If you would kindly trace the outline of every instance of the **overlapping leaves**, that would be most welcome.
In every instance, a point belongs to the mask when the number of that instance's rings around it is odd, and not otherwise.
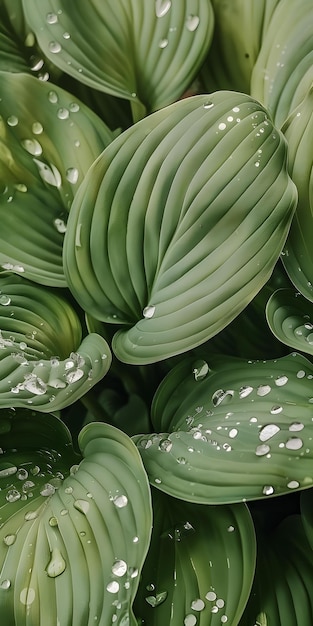
[[[135,625],[131,606],[138,584],[141,569],[149,543],[151,528],[151,510],[149,485],[138,454],[130,439],[120,431],[104,424],[87,426],[80,434],[79,443],[83,460],[69,451],[70,439],[65,427],[55,418],[46,414],[45,419],[30,415],[25,411],[13,419],[12,429],[1,439],[4,449],[0,465],[0,514],[1,518],[0,541],[0,600],[1,616],[7,626],[35,623],[53,626],[57,623],[84,626],[96,623],[103,626],[113,623]],[[28,440],[23,444],[23,438],[29,429],[35,433],[32,446]]]
[[[162,626],[167,623],[176,626],[197,624],[201,626],[216,626],[224,623],[237,624],[249,595],[254,573],[255,561],[255,538],[253,524],[248,510],[244,504],[229,506],[211,507],[183,503],[153,490],[154,518],[152,538],[135,603],[135,613],[150,626]]]
[[[81,81],[100,90],[131,100],[137,110],[134,117],[143,115],[146,108],[149,112],[162,107],[177,99],[189,85],[200,67],[210,46],[214,22],[213,11],[209,0],[182,0],[178,3],[170,0],[136,0],[118,1],[113,4],[108,0],[87,3],[82,0],[56,0],[26,0],[23,4],[27,20],[32,28],[44,53],[61,69]]]
[[[113,350],[121,361],[140,364],[161,360],[199,345],[224,328],[247,304],[264,284],[272,271],[286,237],[296,202],[296,189],[286,171],[286,145],[282,135],[274,129],[262,106],[247,96],[230,92],[218,92],[209,96],[189,98],[165,108],[134,125],[112,142],[90,169],[76,195],[71,211],[64,243],[64,268],[69,287],[82,307],[97,319],[132,326],[118,331],[113,340]]]
[[[135,437],[151,482],[160,489],[179,498],[194,502],[215,504],[265,498],[309,487],[313,485],[312,462],[313,406],[312,389],[313,367],[307,359],[296,353],[273,361],[249,362],[232,358],[217,358],[209,362],[186,359],[172,370],[161,384],[154,400],[153,415],[155,434]]]
[[[111,362],[111,352],[105,340],[94,332],[83,338],[80,320],[72,307],[66,300],[50,290],[30,283],[20,276],[0,277],[0,407],[27,407],[31,405],[37,410],[45,412],[60,409],[79,399],[107,373]]]
[[[62,248],[68,212],[77,189],[90,165],[114,136],[104,123],[87,107],[74,99],[72,95],[56,86],[46,83],[26,74],[0,72],[1,93],[0,110],[0,191],[0,207],[1,229],[0,236],[0,264],[18,273],[20,267],[27,278],[43,284],[62,287],[66,286],[62,266]]]
[[[268,322],[273,333],[280,341],[296,349],[309,354],[313,355],[313,324],[311,320],[313,320],[313,307],[311,303],[298,292],[296,292],[292,289],[281,289],[274,292],[268,302],[266,310]]]

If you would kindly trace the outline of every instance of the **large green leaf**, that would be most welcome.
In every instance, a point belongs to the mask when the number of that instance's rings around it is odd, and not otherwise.
[[[41,624],[48,626],[71,624],[82,626],[117,624],[135,626],[131,605],[138,586],[140,572],[149,544],[151,529],[151,510],[149,485],[139,455],[130,439],[118,429],[102,424],[89,425],[80,434],[79,443],[83,459],[76,457],[69,451],[69,439],[63,424],[48,414],[44,419],[21,414],[11,431],[2,438],[3,451],[0,464],[0,518],[0,606],[1,618],[6,626]],[[34,444],[29,442],[34,435]]]
[[[37,36],[39,44],[46,55],[65,72],[85,83],[100,90],[131,100],[139,110],[136,114],[143,115],[145,108],[150,111],[163,107],[181,96],[196,75],[211,43],[214,19],[210,0],[182,0],[178,3],[170,0],[119,0],[113,3],[109,0],[97,0],[87,3],[83,0],[25,0],[23,4],[27,20]]]
[[[311,139],[313,131],[313,61],[310,87],[303,100],[288,118],[283,127],[283,131],[288,142],[289,150],[289,168],[290,174],[297,186],[299,196],[297,208],[291,226],[282,258],[285,267],[292,281],[302,294],[313,303],[313,261],[311,245],[313,234],[313,160]]]
[[[204,342],[223,328],[242,311],[269,278],[284,243],[296,203],[296,189],[286,171],[286,144],[282,135],[275,129],[262,106],[248,96],[230,91],[185,99],[157,112],[131,127],[112,142],[89,170],[73,201],[64,243],[64,265],[69,287],[82,308],[99,320],[132,326],[118,331],[113,340],[113,349],[119,360],[134,364],[154,362],[185,351]]]
[[[216,357],[208,362],[204,360],[194,361],[188,356],[172,370],[161,384],[154,400],[152,417],[157,434],[138,436],[134,438],[142,456],[151,483],[166,493],[191,502],[208,503],[227,503],[266,498],[310,487],[313,483],[312,463],[313,409],[312,387],[313,365],[304,357],[295,353],[277,360],[249,362],[234,358]]]
[[[0,264],[13,271],[22,271],[26,277],[40,283],[55,286],[65,286],[62,264],[62,248],[68,212],[77,189],[90,165],[112,139],[113,135],[106,125],[87,107],[74,99],[71,94],[50,83],[44,83],[30,75],[0,72],[1,97],[0,106],[0,210],[1,225],[0,242]]]
[[[289,346],[306,353],[313,355],[313,324],[311,320],[313,320],[313,305],[298,292],[296,292],[292,289],[280,289],[273,293],[267,304],[266,312],[269,325],[274,335],[281,341]]]
[[[31,405],[39,411],[47,412],[63,408],[81,397],[107,373],[111,362],[111,352],[105,340],[94,332],[83,339],[80,321],[71,305],[64,299],[51,290],[33,284],[18,276],[0,277],[0,407],[27,407]]]
[[[312,594],[313,556],[312,550],[306,538],[300,515],[294,515],[287,518],[272,532],[265,535],[257,535],[258,551],[256,575],[250,599],[240,624],[242,626],[311,626],[313,621],[313,598]]]
[[[200,73],[201,81],[208,93],[220,89],[232,89],[249,93],[250,89],[250,81],[252,70],[257,58],[263,39],[276,6],[280,0],[259,0],[255,2],[244,0],[212,0],[215,18],[215,26],[213,38],[209,53]]]
[[[301,100],[301,94],[307,90],[312,83],[313,74],[312,70],[313,64],[313,6],[311,0],[299,0],[295,3],[288,0],[280,0],[269,24],[263,40],[259,55],[253,69],[251,81],[251,94],[267,107],[274,120],[275,124],[280,127],[295,107]]]
[[[216,626],[223,624],[237,624],[247,601],[251,587],[254,573],[256,545],[253,524],[248,510],[244,504],[216,507],[183,503],[156,491],[153,498],[154,518],[152,538],[148,555],[143,568],[141,580],[134,607],[137,617],[143,618],[143,623],[152,626],[179,626],[183,625]]]

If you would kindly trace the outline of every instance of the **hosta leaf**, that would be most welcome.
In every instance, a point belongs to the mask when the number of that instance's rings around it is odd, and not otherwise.
[[[65,72],[98,89],[130,100],[136,104],[143,116],[142,103],[149,112],[158,109],[177,99],[189,85],[200,67],[210,46],[213,29],[213,12],[210,0],[182,0],[178,3],[170,0],[119,0],[113,4],[109,0],[87,3],[82,0],[56,0],[25,0],[23,4],[27,20],[36,34],[39,44],[46,55]]]
[[[273,333],[278,339],[289,346],[301,351],[313,354],[313,323],[310,321],[313,320],[313,304],[292,289],[279,289],[269,299],[266,310],[268,322]]]
[[[218,92],[210,95],[188,98],[157,112],[133,126],[113,141],[89,170],[73,202],[64,243],[64,267],[69,287],[80,305],[91,315],[103,321],[132,326],[119,331],[113,339],[113,349],[119,360],[134,364],[155,362],[185,351],[202,343],[218,332],[238,315],[269,278],[285,240],[296,201],[296,189],[286,171],[286,145],[282,135],[275,130],[264,109],[247,95],[230,92]]]
[[[253,579],[255,563],[255,538],[253,524],[248,510],[244,504],[214,507],[184,503],[154,491],[153,498],[154,518],[152,538],[134,607],[137,617],[143,618],[143,623],[150,626],[181,625],[217,626],[223,624],[237,624],[247,601]]]
[[[104,339],[93,332],[83,339],[79,318],[69,303],[51,290],[33,284],[15,275],[0,278],[0,407],[27,407],[31,405],[39,411],[47,412],[63,408],[81,397],[104,376],[110,367],[111,355],[108,345]]]
[[[34,448],[16,449],[16,438],[5,437],[7,448],[2,456],[0,467],[1,490],[0,495],[0,604],[1,616],[7,626],[25,625],[31,623],[52,626],[56,624],[74,624],[78,626],[90,626],[95,623],[104,626],[115,622],[121,626],[135,624],[131,606],[138,584],[140,572],[148,548],[151,530],[151,510],[149,485],[139,456],[131,440],[121,431],[105,424],[91,424],[80,433],[79,442],[83,460],[78,457],[72,467],[67,443],[65,448],[61,440],[54,450],[46,447],[45,429],[51,426],[52,415],[43,419],[33,418],[32,427],[39,428],[44,438],[41,444],[38,432]],[[11,443],[16,450],[8,449]],[[22,419],[18,425],[23,429]]]
[[[1,93],[0,110],[1,119],[0,124],[0,187],[3,192],[0,196],[1,231],[0,238],[0,264],[14,271],[21,267],[26,277],[40,283],[55,286],[65,286],[62,264],[62,248],[68,212],[75,193],[87,170],[94,160],[114,137],[107,127],[90,109],[75,100],[71,94],[51,84],[45,83],[29,75],[0,72]]]
[[[273,15],[263,40],[260,52],[252,73],[251,84],[251,94],[267,107],[276,124],[279,128],[299,102],[299,96],[297,92],[300,83],[302,93],[303,88],[302,81],[308,88],[312,82],[313,48],[313,33],[312,29],[313,13],[313,6],[311,0],[300,0],[296,3],[292,3],[288,0],[280,0]]]
[[[217,357],[209,362],[186,358],[170,372],[161,384],[154,400],[152,417],[157,434],[134,437],[142,456],[151,483],[166,493],[191,502],[208,503],[226,503],[265,498],[309,487],[313,484],[312,464],[313,408],[312,388],[313,366],[304,356],[295,353],[276,360],[248,362],[234,358]]]
[[[265,536],[257,535],[258,551],[256,575],[250,599],[239,626],[311,626],[313,618],[312,584],[313,568],[313,554],[306,538],[300,516],[294,515],[287,518],[272,532]]]
[[[219,89],[232,89],[249,93],[250,89],[250,81],[252,70],[257,58],[263,39],[276,6],[280,0],[260,0],[256,3],[243,0],[212,0],[215,18],[215,28],[212,43],[206,60],[201,70],[200,76],[206,91],[210,92]]]
[[[292,177],[297,186],[299,197],[296,212],[294,216],[282,259],[291,280],[306,298],[313,302],[313,265],[311,247],[313,232],[313,162],[311,140],[313,129],[313,90],[311,81],[310,88],[302,102],[289,117],[282,128],[288,142],[289,150],[289,169]],[[312,67],[312,81],[313,79],[313,65]]]

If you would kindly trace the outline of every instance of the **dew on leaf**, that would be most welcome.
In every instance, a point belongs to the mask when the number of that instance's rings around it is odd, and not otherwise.
[[[205,604],[203,600],[199,598],[196,599],[191,602],[191,609],[195,611],[201,611],[205,608]]]
[[[248,396],[253,392],[253,388],[254,387],[246,385],[248,386],[242,386],[239,391],[239,396],[242,400],[242,398],[246,398]]]
[[[80,512],[86,515],[88,512],[90,507],[90,503],[88,501],[81,499],[79,499],[75,501],[73,506],[76,509]]]
[[[261,397],[265,396],[266,395],[271,392],[271,387],[268,385],[260,385],[257,390],[257,395]]]
[[[165,591],[159,593],[154,596],[155,595],[148,596],[145,598],[146,602],[153,608],[157,607],[158,606],[163,603],[166,599],[168,594],[169,593]]]
[[[257,456],[263,456],[269,453],[270,451],[270,446],[266,444],[262,444],[256,448],[255,452]]]
[[[55,492],[56,490],[54,486],[50,483],[46,483],[42,488],[40,491],[40,494],[45,497],[47,497],[52,496]]]
[[[13,503],[21,499],[21,494],[18,490],[14,489],[10,489],[7,493],[6,496],[6,500],[11,503]]]
[[[161,17],[165,16],[167,14],[171,7],[171,0],[155,0],[155,10],[156,16],[160,18]]]
[[[293,480],[291,481],[287,484],[287,487],[291,489],[295,489],[299,487],[300,485],[299,481]]]
[[[200,20],[199,16],[190,14],[190,15],[187,16],[186,21],[186,27],[190,32],[194,32],[198,27],[200,22]]]
[[[25,515],[24,517],[25,521],[31,521],[37,518],[38,516],[38,512],[36,511],[28,511]]]
[[[66,567],[66,563],[59,549],[57,548],[53,548],[51,554],[51,559],[48,565],[47,566],[46,571],[49,577],[54,578],[55,578],[60,575],[65,571]]]
[[[303,443],[302,439],[295,437],[291,437],[286,443],[286,448],[290,450],[298,450],[302,448],[303,447]]]
[[[274,415],[281,413],[283,411],[283,407],[279,405],[276,405],[271,408],[270,413]]]
[[[57,117],[62,120],[65,120],[69,118],[69,111],[68,109],[64,107],[60,107],[57,111]]]
[[[50,103],[54,104],[58,103],[59,97],[58,99],[58,95],[55,91],[51,90],[48,94],[48,98]]]
[[[281,376],[275,379],[275,384],[278,386],[284,386],[288,381],[288,377],[284,375],[285,376]]]
[[[14,127],[17,126],[19,121],[17,116],[13,115],[12,115],[7,118],[7,123],[10,127]]]
[[[119,583],[116,581],[111,581],[106,587],[106,588],[108,592],[113,594],[118,593],[119,589]]]
[[[263,442],[267,441],[280,431],[280,427],[275,424],[268,424],[262,428],[259,434],[259,440]]]
[[[274,489],[273,486],[267,485],[266,484],[263,488],[262,493],[265,495],[272,495],[274,493]]]
[[[62,178],[60,173],[56,166],[50,163],[50,166],[43,162],[37,159],[33,159],[36,164],[38,168],[39,174],[44,182],[45,182],[52,186],[59,188],[62,184]]]
[[[215,592],[213,591],[209,591],[205,596],[207,600],[211,601],[212,602],[216,600],[217,596]]]
[[[123,577],[126,574],[127,570],[127,563],[123,560],[116,560],[113,565],[112,568],[112,572],[115,576],[119,577]]]
[[[172,448],[173,443],[172,442],[170,439],[164,439],[160,441],[159,445],[159,449],[162,451],[166,452],[170,452]]]
[[[196,626],[197,622],[197,618],[196,616],[192,614],[187,614],[184,620],[184,626]]]
[[[164,39],[161,39],[158,45],[159,45],[159,48],[164,49],[167,47],[169,42],[167,38],[162,38]]]
[[[4,537],[3,541],[6,546],[10,546],[14,544],[16,540],[16,534],[9,534]]]
[[[0,471],[0,479],[2,478],[6,478],[15,474],[16,474],[17,470],[17,467],[14,465],[12,465],[8,467],[1,470]]]
[[[298,432],[303,430],[304,428],[304,424],[300,422],[293,422],[289,427],[289,431],[292,432]]]
[[[62,48],[59,42],[55,41],[51,41],[49,44],[49,51],[52,53],[59,53],[62,49]]]
[[[124,508],[128,503],[128,499],[126,495],[118,495],[113,498],[112,499],[113,504],[118,508]]]
[[[11,581],[9,579],[5,579],[0,582],[0,588],[3,590],[8,590],[11,586]]]
[[[47,23],[51,25],[56,23],[58,22],[58,18],[57,14],[50,12],[48,14],[47,12],[46,19]]]
[[[209,371],[209,367],[206,361],[202,360],[201,360],[194,362],[193,368],[193,372],[194,378],[196,381],[200,381],[204,379],[207,375]]]
[[[147,319],[148,319],[152,318],[155,312],[155,306],[153,305],[149,305],[143,309],[143,317]]]
[[[34,122],[32,125],[32,130],[33,134],[39,135],[40,134],[43,132],[43,127],[41,123],[39,122]]]

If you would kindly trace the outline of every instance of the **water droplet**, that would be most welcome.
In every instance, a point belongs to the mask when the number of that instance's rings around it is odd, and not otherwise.
[[[11,297],[5,294],[1,294],[0,297],[0,304],[4,306],[6,306],[10,305],[11,301]]]
[[[255,452],[257,456],[263,456],[269,453],[270,451],[270,446],[266,444],[264,444],[257,447]]]
[[[51,25],[56,23],[58,22],[58,18],[57,14],[51,12],[46,15],[46,19],[47,23]]]
[[[265,495],[272,495],[274,493],[274,489],[273,487],[269,485],[265,485],[263,488],[262,493]]]
[[[68,109],[64,107],[60,107],[57,112],[57,117],[62,120],[68,119],[69,117],[69,111]]]
[[[217,596],[215,592],[213,591],[209,591],[205,596],[207,600],[211,601],[212,602],[216,600]]]
[[[283,407],[279,405],[276,405],[271,408],[270,413],[274,415],[281,413],[283,411]]]
[[[225,130],[226,128],[226,124],[224,123],[220,123],[218,126],[219,130]]]
[[[152,318],[155,312],[155,306],[153,305],[149,305],[143,309],[143,314],[144,318],[148,319]]]
[[[185,465],[186,463],[186,459],[183,457],[178,457],[177,460],[178,463],[182,465]]]
[[[11,127],[13,127],[17,125],[19,120],[18,121],[18,117],[14,115],[12,115],[7,118],[7,124]]]
[[[3,590],[7,590],[9,589],[11,585],[11,581],[7,579],[3,579],[5,580],[2,580],[0,584],[0,588]]]
[[[13,503],[19,500],[20,500],[21,496],[20,492],[18,490],[14,489],[10,489],[7,493],[6,496],[6,500],[11,503]]]
[[[39,135],[40,134],[43,132],[43,127],[41,123],[39,122],[34,122],[32,125],[32,130],[33,134]]]
[[[165,591],[159,593],[154,596],[155,595],[148,596],[145,598],[146,602],[152,607],[154,608],[158,606],[163,603],[166,599],[168,594],[169,593]]]
[[[16,535],[14,534],[9,534],[4,537],[3,541],[6,546],[10,546],[14,544],[16,540]]]
[[[79,511],[84,514],[86,515],[88,512],[90,507],[90,503],[88,501],[81,499],[75,501],[73,506]]]
[[[116,560],[113,565],[112,568],[112,574],[118,577],[122,577],[126,574],[127,570],[127,563],[123,560]]]
[[[159,48],[163,49],[167,47],[169,42],[167,38],[164,38],[160,40],[159,44]]]
[[[216,601],[216,605],[219,609],[224,607],[225,606],[225,602],[224,600],[220,598],[221,599],[217,599]]]
[[[238,432],[238,430],[234,428],[230,430],[229,433],[229,437],[231,438],[235,438],[237,436]]]
[[[55,41],[51,41],[49,44],[49,51],[52,53],[59,53],[62,49],[62,48],[59,42]]]
[[[257,395],[261,397],[265,396],[266,395],[271,392],[271,387],[268,385],[260,385],[257,390]]]
[[[119,589],[119,582],[117,581],[111,581],[106,587],[106,588],[109,593],[114,593],[112,594],[118,593]]]
[[[45,394],[47,390],[47,386],[45,382],[35,374],[30,374],[25,377],[24,389],[29,392],[35,395],[43,395]]]
[[[304,424],[299,422],[293,422],[289,427],[289,431],[294,432],[298,432],[304,429]]]
[[[167,439],[164,439],[160,441],[159,445],[159,449],[165,452],[170,452],[173,444],[171,440]]]
[[[206,361],[202,360],[201,360],[194,362],[193,368],[193,372],[194,378],[196,381],[200,381],[204,379],[207,375],[209,371],[209,367]]]
[[[41,177],[43,181],[55,187],[59,188],[62,184],[62,178],[60,173],[58,169],[54,165],[50,163],[50,167],[45,163],[40,161],[37,159],[33,159],[37,166]]]
[[[195,615],[189,614],[185,616],[184,622],[184,626],[196,626],[197,622],[197,618]]]
[[[12,465],[8,467],[1,470],[0,471],[0,479],[2,478],[6,478],[13,475],[17,472],[17,467],[14,465]]]
[[[238,113],[240,110],[241,109],[237,106],[236,106],[234,107],[233,107],[232,111]]]
[[[225,615],[222,615],[221,618],[221,623],[227,623],[228,619],[229,618]]]
[[[288,381],[288,377],[286,376],[281,376],[275,379],[275,384],[278,386],[284,386]]]
[[[186,21],[186,25],[187,29],[191,32],[193,32],[198,28],[200,21],[200,20],[199,16],[193,15],[188,15]]]
[[[259,434],[259,437],[260,441],[264,442],[270,439],[276,434],[280,431],[280,427],[274,424],[268,424],[262,428]]]
[[[26,480],[28,477],[28,471],[24,468],[20,468],[17,473],[17,478],[20,480]]]
[[[121,508],[125,507],[128,503],[128,499],[126,495],[121,495],[117,496],[112,499],[113,503],[117,508]]]
[[[227,528],[228,533],[229,532],[233,532],[235,531],[235,527],[231,525]]]
[[[226,391],[222,389],[219,389],[214,392],[212,396],[212,402],[215,407],[219,406],[227,397],[229,398],[233,397],[234,393],[234,391],[232,390],[228,390]]]
[[[49,101],[53,104],[55,104],[57,103],[59,98],[58,99],[58,94],[54,91],[50,90],[52,91],[49,91],[48,96]]]
[[[66,171],[66,179],[72,184],[76,184],[78,180],[79,176],[79,172],[77,168],[68,168]]]
[[[40,494],[45,497],[47,497],[52,496],[55,492],[56,490],[54,486],[50,483],[46,483],[40,491]]]
[[[299,370],[297,373],[297,378],[299,378],[300,379],[305,377],[305,371],[303,370]]]
[[[205,608],[205,604],[203,600],[198,598],[193,601],[192,601],[191,605],[191,609],[195,611],[201,611]]]
[[[25,521],[31,521],[37,518],[38,516],[38,512],[36,511],[28,511],[25,515],[24,517]]]
[[[170,9],[171,7],[171,0],[156,0],[155,3],[155,12],[157,17],[162,17],[166,15]]]
[[[287,484],[287,487],[291,489],[295,489],[299,487],[300,485],[299,481],[293,480],[291,481]]]
[[[60,218],[56,218],[53,223],[56,229],[59,233],[63,234],[66,232],[67,226],[65,222],[61,219]]]
[[[242,386],[239,391],[239,396],[241,399],[246,397],[250,395],[253,391],[253,387],[249,386]]]
[[[78,368],[66,374],[66,381],[69,383],[67,384],[72,384],[80,380],[84,375],[84,371],[81,369]]]
[[[46,569],[46,571],[49,577],[54,578],[55,578],[60,575],[65,571],[66,567],[66,563],[59,549],[57,548],[53,548],[51,554],[51,559]]]
[[[38,156],[42,154],[42,147],[39,142],[35,139],[26,139],[21,142],[23,146],[27,151],[30,154],[34,156]]]
[[[291,438],[286,442],[286,448],[290,450],[297,450],[301,449],[303,445],[303,441],[299,438],[295,437]]]
[[[58,524],[58,519],[54,516],[52,516],[49,520],[49,525],[52,527],[56,527]]]

